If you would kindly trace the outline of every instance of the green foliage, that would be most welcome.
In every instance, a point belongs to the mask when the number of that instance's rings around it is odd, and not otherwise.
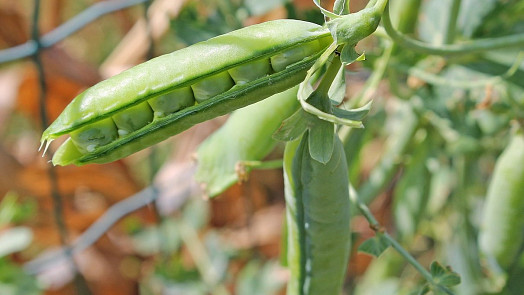
[[[246,176],[250,169],[280,166],[280,161],[268,163],[262,162],[279,141],[288,141],[283,161],[286,202],[285,252],[290,273],[288,288],[290,294],[336,294],[342,287],[357,294],[521,294],[524,269],[524,232],[522,208],[522,140],[514,147],[524,122],[523,1],[467,0],[395,0],[391,12],[383,0],[371,0],[362,11],[349,13],[349,1],[336,1],[334,14],[315,0],[318,10],[300,11],[289,1],[190,1],[171,24],[179,45],[199,44],[143,64],[124,74],[92,87],[93,97],[84,100],[81,95],[57,122],[57,130],[46,131],[45,140],[72,132],[73,139],[56,152],[58,164],[104,162],[116,160],[187,129],[196,124],[267,98],[264,102],[247,107],[233,114],[227,124],[204,142],[198,150],[199,170],[196,178],[207,185],[204,192],[214,197]],[[179,216],[152,227],[133,226],[131,230],[134,250],[141,255],[166,255],[140,283],[141,293],[224,294],[224,284],[234,284],[238,294],[277,294],[283,282],[274,280],[275,263],[257,257],[241,267],[234,283],[228,273],[235,251],[229,250],[212,229],[197,235],[205,226],[209,212],[201,203],[189,203]],[[350,221],[361,212],[368,221],[376,236],[363,242],[358,250],[376,257],[363,276],[345,280],[350,244]],[[23,250],[30,241],[30,234],[22,227],[11,227],[0,235],[0,256]],[[31,206],[17,205],[16,197],[6,196],[0,205],[0,226],[23,222],[32,212]],[[240,29],[249,16],[261,15],[283,5],[291,18],[305,18],[320,23],[327,21],[324,27],[288,19]],[[0,266],[0,283],[15,287],[9,294],[18,294],[19,284],[26,284],[29,295],[37,285],[2,258]],[[160,98],[169,91],[203,92],[208,101],[196,95],[169,107],[174,112],[147,108],[146,99]],[[382,226],[367,205],[378,199],[380,217]],[[102,120],[123,115],[136,125]],[[184,265],[181,248],[191,253],[194,265]],[[254,74],[239,82],[231,72]],[[105,99],[91,105],[85,102],[106,95]],[[166,77],[165,67],[175,72],[174,78]],[[223,55],[205,55],[221,48]],[[283,91],[301,83],[298,89]],[[381,20],[385,30],[377,29]],[[389,254],[395,249],[399,256]]]
[[[17,265],[11,262],[4,258],[0,258],[0,293],[4,295],[34,295],[41,294],[40,287],[37,282],[35,278],[27,274]]]
[[[377,257],[379,257],[390,245],[389,241],[385,239],[382,235],[378,235],[365,241],[359,246],[358,250],[361,252]]]

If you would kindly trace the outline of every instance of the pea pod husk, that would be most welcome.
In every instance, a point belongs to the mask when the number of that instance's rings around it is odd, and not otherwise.
[[[163,95],[179,88],[190,86],[198,81],[228,70],[260,59],[269,58],[279,53],[318,39],[321,45],[319,49],[325,48],[332,40],[327,29],[311,23],[294,20],[278,20],[240,29],[156,58],[132,68],[120,74],[99,83],[83,92],[72,101],[61,114],[43,133],[42,142],[49,141],[94,122],[101,120],[156,96]],[[52,162],[56,165],[102,163],[114,161],[165,139],[203,121],[225,114],[283,91],[299,83],[304,79],[306,72],[323,50],[319,52],[296,63],[280,71],[247,83],[237,84],[227,91],[200,103],[163,117],[155,117],[152,123],[107,145],[97,147],[95,151],[85,154],[78,151],[71,140],[67,140],[56,152]]]
[[[350,250],[350,209],[348,174],[343,146],[337,136],[334,137],[334,149],[330,160],[325,165],[311,158],[308,145],[308,137],[307,133],[299,140],[287,144],[284,159],[284,170],[286,205],[286,211],[288,230],[288,264],[291,274],[287,291],[289,295],[339,294],[342,288],[347,266]]]

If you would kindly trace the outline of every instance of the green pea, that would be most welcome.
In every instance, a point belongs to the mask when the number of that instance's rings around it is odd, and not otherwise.
[[[191,85],[194,95],[196,102],[200,103],[208,99],[226,91],[233,87],[234,83],[232,79],[226,71],[225,71],[203,79],[192,85]]]
[[[176,89],[168,94],[155,97],[148,100],[148,102],[154,112],[155,117],[162,117],[180,110],[191,106],[195,104],[195,100],[192,91],[190,87],[181,87],[183,88]]]
[[[312,55],[319,50],[321,46],[319,42],[315,40],[306,44],[300,44],[302,45],[287,50],[279,54],[275,55],[271,57],[271,65],[274,71],[277,72],[283,71],[286,67],[294,63],[298,62],[307,57]]]
[[[259,59],[261,60],[254,61],[248,64],[243,65],[230,69],[229,73],[236,84],[244,84],[248,82],[252,81],[270,74],[271,68],[269,59]]]
[[[71,138],[75,145],[81,152],[86,153],[93,152],[97,147],[105,145],[115,140],[118,136],[117,129],[112,119],[108,118],[78,129],[70,133]]]
[[[112,117],[115,123],[118,128],[118,132],[119,136],[124,136],[128,134],[145,126],[153,121],[153,112],[147,101],[134,106],[126,109],[116,114]]]

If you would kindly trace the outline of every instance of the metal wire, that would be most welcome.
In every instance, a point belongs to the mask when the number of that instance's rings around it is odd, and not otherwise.
[[[105,1],[94,4],[77,15],[43,36],[40,36],[37,42],[35,39],[27,41],[26,43],[6,49],[0,50],[0,64],[32,56],[32,55],[61,41],[94,21],[104,15],[110,13],[143,3],[149,0],[113,0],[111,1]]]

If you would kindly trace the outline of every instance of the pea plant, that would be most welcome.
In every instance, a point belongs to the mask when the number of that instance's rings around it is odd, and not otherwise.
[[[330,12],[319,0],[314,1],[326,21],[323,25],[292,19],[269,21],[230,32],[153,59],[97,84],[78,95],[43,133],[42,142],[46,149],[55,138],[65,135],[70,137],[54,152],[53,165],[80,165],[112,162],[153,145],[204,121],[235,111],[224,125],[200,145],[197,151],[198,169],[195,175],[208,197],[215,197],[232,185],[248,178],[250,170],[283,168],[286,208],[285,263],[290,272],[286,294],[339,294],[344,290],[364,294],[522,294],[524,269],[524,52],[524,1],[468,0],[425,1],[417,0],[370,0],[362,10],[350,11],[349,0],[336,0]],[[346,277],[350,256],[358,246],[359,251],[377,257],[359,281],[347,282]],[[367,205],[385,194],[392,202],[393,226],[379,223]],[[365,217],[376,236],[364,241],[352,234],[351,220],[359,214]],[[365,158],[376,143],[384,141],[379,159],[372,169],[365,169]],[[278,144],[286,143],[282,160],[263,161]],[[352,87],[360,72],[370,74],[357,92]],[[356,64],[362,68],[356,73],[351,71]],[[420,275],[410,280],[414,269]],[[380,94],[386,87],[389,94]]]

